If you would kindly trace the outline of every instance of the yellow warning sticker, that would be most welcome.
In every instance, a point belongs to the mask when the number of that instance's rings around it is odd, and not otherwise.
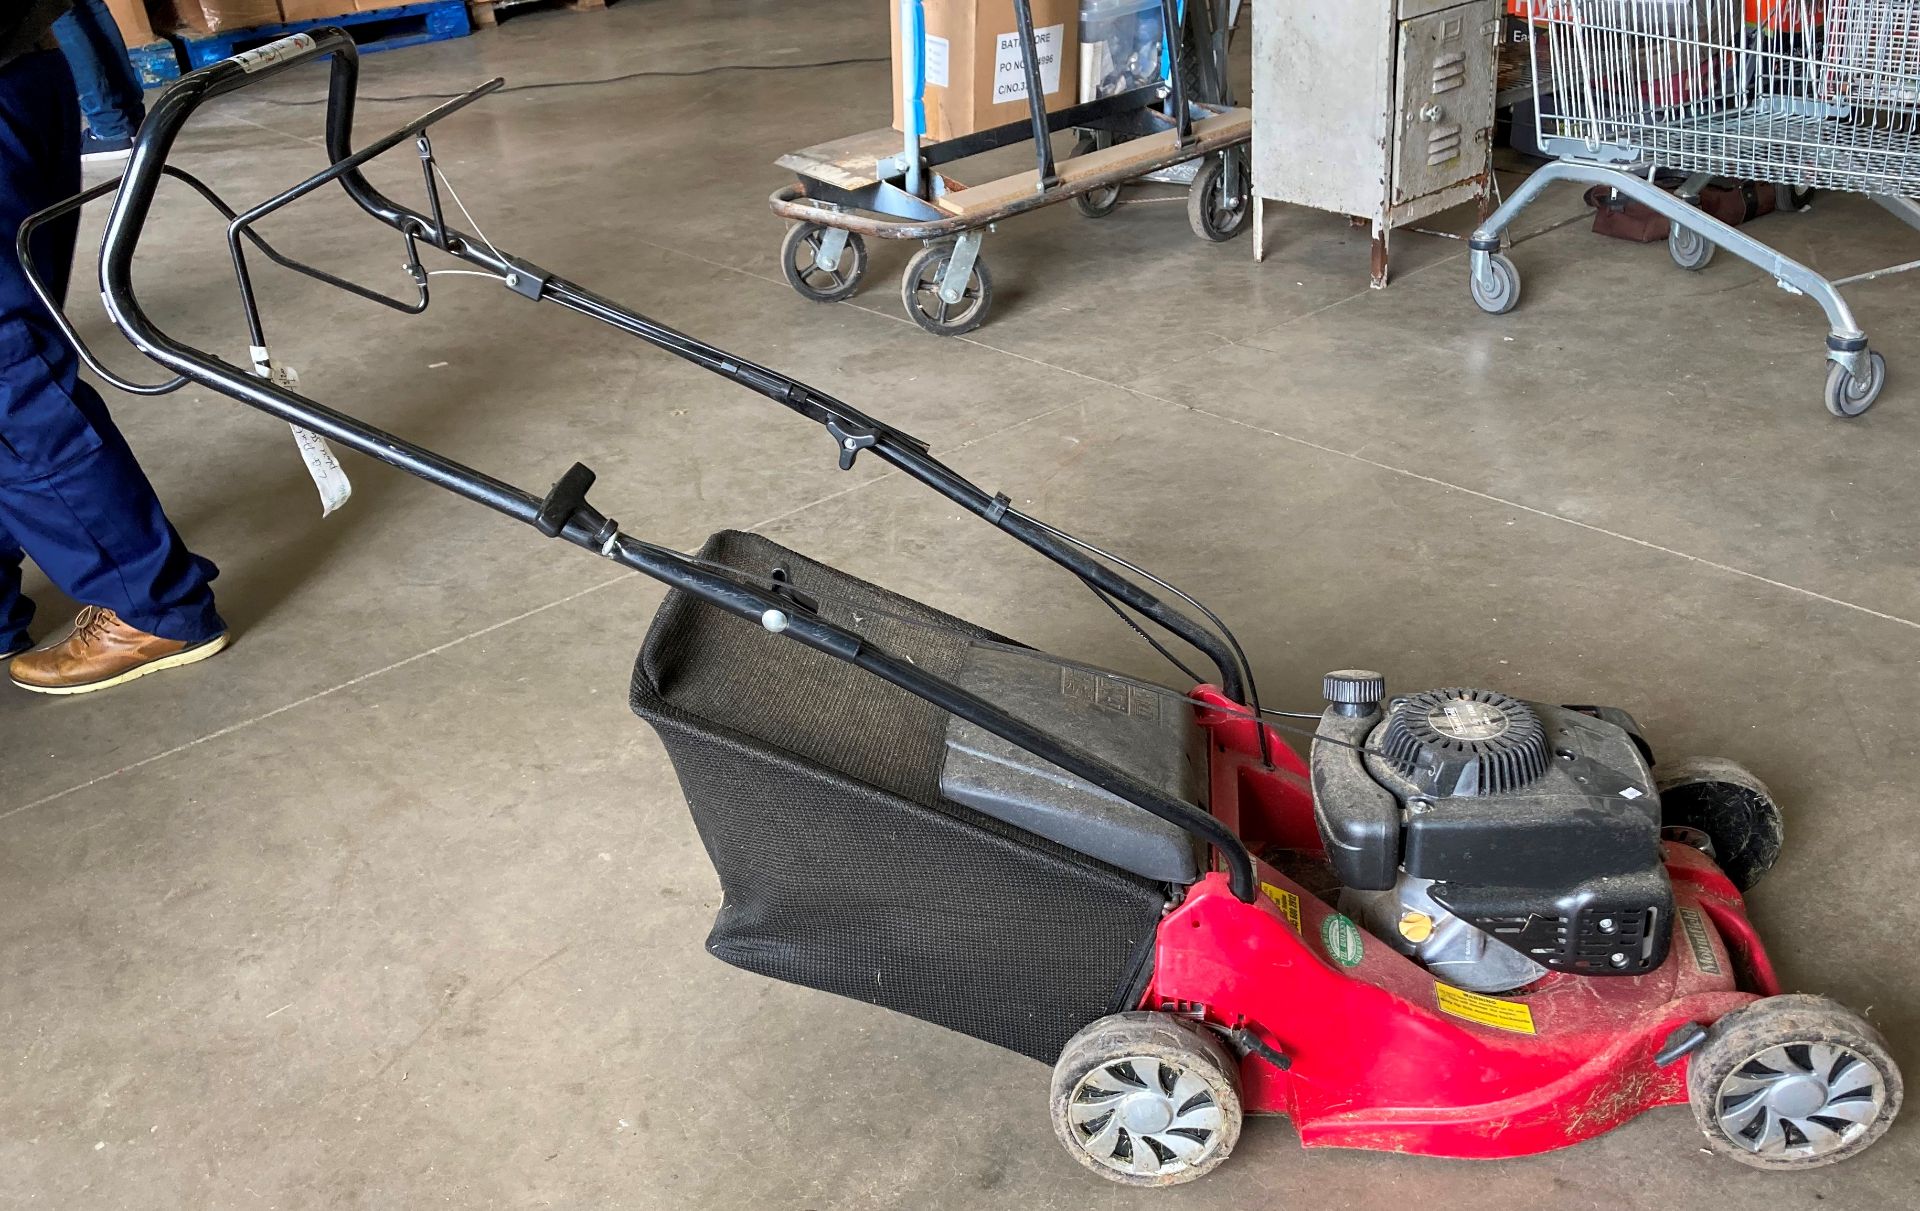
[[[1530,1007],[1522,1002],[1501,999],[1466,991],[1436,981],[1435,990],[1438,1008],[1444,1013],[1495,1028],[1531,1035],[1536,1033]]]
[[[1262,891],[1272,900],[1289,923],[1299,933],[1302,929],[1302,923],[1299,897],[1290,891],[1272,884],[1261,883]]]

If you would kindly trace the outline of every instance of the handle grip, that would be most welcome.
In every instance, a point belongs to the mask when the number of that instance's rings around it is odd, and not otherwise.
[[[112,318],[127,332],[120,313],[125,291],[111,288],[116,280],[123,285],[175,140],[190,117],[208,101],[259,83],[309,61],[330,55],[334,58],[327,105],[328,148],[347,143],[348,131],[336,128],[350,122],[359,69],[357,48],[348,34],[335,26],[296,34],[194,71],[169,86],[155,102],[139,131],[109,216],[101,254],[102,283]]]

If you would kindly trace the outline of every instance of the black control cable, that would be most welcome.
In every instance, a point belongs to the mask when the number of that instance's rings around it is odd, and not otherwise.
[[[634,71],[601,78],[552,80],[505,86],[496,91],[501,94],[605,85],[647,78],[681,78],[702,76],[724,72],[765,72],[810,69],[889,62],[889,56],[868,56],[795,63],[757,63],[719,64],[703,68],[684,70],[655,69]],[[454,99],[465,93],[424,92],[394,96],[360,94],[357,99],[364,102],[391,103]],[[289,99],[268,97],[260,99],[268,104],[292,107],[324,105],[328,98]]]

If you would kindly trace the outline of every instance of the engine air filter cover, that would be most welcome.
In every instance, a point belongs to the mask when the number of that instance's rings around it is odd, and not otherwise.
[[[1423,692],[1395,701],[1384,727],[1381,747],[1387,765],[1423,793],[1438,797],[1481,796],[1509,793],[1529,785],[1546,771],[1549,755],[1545,731],[1537,715],[1528,706],[1506,695],[1487,690],[1451,688]]]

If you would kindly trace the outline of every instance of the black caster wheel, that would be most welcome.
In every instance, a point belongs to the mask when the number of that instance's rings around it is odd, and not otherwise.
[[[1116,184],[1092,190],[1074,196],[1070,201],[1077,212],[1086,218],[1100,218],[1111,214],[1118,206],[1122,187]],[[1082,134],[1076,142],[1070,153],[1070,158],[1088,154],[1107,144],[1104,138],[1090,134]]]
[[[1165,1014],[1135,1011],[1111,1015],[1095,1021],[1071,1038],[1056,1062],[1050,1088],[1051,1115],[1057,1138],[1079,1163],[1108,1180],[1131,1186],[1166,1186],[1192,1181],[1215,1169],[1228,1158],[1242,1126],[1238,1060],[1206,1028],[1186,1025]]]
[[[1743,892],[1756,885],[1778,860],[1785,836],[1780,810],[1763,782],[1739,765],[1719,758],[1697,758],[1657,770],[1656,787],[1660,800],[1663,828],[1689,831],[1689,840],[1702,839],[1722,871]]]
[[[834,302],[848,298],[856,292],[867,269],[868,255],[864,242],[858,234],[848,233],[846,245],[833,269],[822,269],[816,259],[828,229],[816,224],[803,222],[791,227],[782,241],[781,266],[786,281],[801,297],[818,302]]]
[[[1867,359],[1869,372],[1863,377],[1858,377],[1838,363],[1829,362],[1824,393],[1824,403],[1831,414],[1842,418],[1858,417],[1874,404],[1885,385],[1886,369],[1884,357],[1880,353],[1870,351]]]
[[[1776,1170],[1817,1168],[1843,1160],[1869,1147],[1887,1130],[1900,1110],[1903,1091],[1900,1073],[1878,1031],[1860,1016],[1827,998],[1805,994],[1769,997],[1732,1012],[1713,1025],[1706,1042],[1689,1059],[1688,1086],[1690,1106],[1713,1151],[1753,1167]]]
[[[1713,260],[1717,246],[1700,233],[1675,223],[1671,227],[1667,247],[1673,262],[1682,269],[1696,272],[1705,268]]]
[[[1252,213],[1251,197],[1243,160],[1235,151],[1230,150],[1217,156],[1208,157],[1197,173],[1189,189],[1188,216],[1193,231],[1203,239],[1213,242],[1225,242],[1243,233],[1250,224]],[[1233,156],[1235,171],[1231,174],[1226,171],[1227,156]]]
[[[991,279],[984,258],[976,256],[961,298],[951,304],[940,297],[940,284],[952,256],[952,246],[936,245],[925,248],[914,256],[902,275],[902,300],[908,315],[923,329],[935,335],[954,336],[973,331],[984,321],[991,303],[992,291]]]
[[[1479,273],[1470,272],[1470,292],[1476,305],[1487,314],[1500,315],[1513,311],[1520,298],[1520,278],[1517,268],[1504,253],[1490,253],[1485,278]]]

